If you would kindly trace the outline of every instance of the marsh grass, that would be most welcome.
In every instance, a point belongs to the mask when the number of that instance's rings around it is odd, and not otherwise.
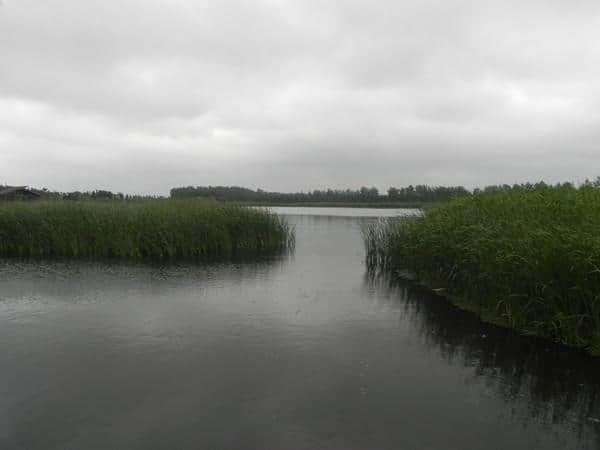
[[[58,257],[79,258],[116,258],[136,260],[159,260],[176,259],[207,260],[264,255],[291,249],[294,244],[294,232],[284,220],[264,210],[219,204],[215,202],[194,199],[188,200],[118,201],[93,201],[73,202],[69,201],[13,202],[0,203],[0,257],[48,258]]]
[[[577,190],[551,188],[524,192],[481,195],[455,200],[430,210],[420,219],[384,221],[363,227],[368,270],[399,274],[409,273],[432,288],[442,288],[455,303],[480,315],[484,320],[513,328],[524,334],[539,335],[570,346],[585,348],[593,354],[600,355],[600,190],[588,187]]]

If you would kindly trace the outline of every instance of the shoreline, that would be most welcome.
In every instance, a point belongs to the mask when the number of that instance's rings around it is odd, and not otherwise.
[[[224,204],[233,204],[241,206],[277,207],[312,207],[335,208],[357,208],[380,209],[420,209],[437,205],[440,203],[434,202],[399,203],[392,203],[388,202],[384,203],[355,203],[333,202],[300,202],[296,203],[276,202],[272,203],[256,202],[217,202]]]

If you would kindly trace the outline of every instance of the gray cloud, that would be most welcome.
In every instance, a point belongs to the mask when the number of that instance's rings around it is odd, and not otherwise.
[[[544,179],[552,181],[593,177],[600,164],[600,84],[600,4],[596,1],[567,2],[562,0],[500,1],[427,0],[418,2],[349,0],[341,2],[266,0],[244,1],[125,0],[118,2],[59,0],[5,0],[0,7],[0,183],[28,184],[62,190],[104,188],[129,192],[166,193],[171,186],[191,184],[236,184],[275,190],[293,190],[373,184],[381,188],[412,183],[476,185]]]

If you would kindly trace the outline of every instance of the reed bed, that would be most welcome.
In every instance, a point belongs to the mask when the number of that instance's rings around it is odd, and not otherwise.
[[[7,202],[0,204],[0,257],[44,258],[63,257],[86,258],[117,258],[137,260],[155,260],[178,259],[209,260],[262,255],[284,251],[294,246],[294,232],[284,220],[268,211],[220,204],[215,202],[194,199],[188,200],[120,201],[85,201]]]
[[[428,211],[421,219],[383,221],[363,228],[368,270],[401,275],[409,274],[432,288],[440,288],[457,304],[476,313],[486,321],[514,328],[522,333],[544,337],[571,346],[584,348],[594,355],[600,355],[600,190],[588,186],[577,190],[552,188],[531,191],[481,195],[455,200]]]

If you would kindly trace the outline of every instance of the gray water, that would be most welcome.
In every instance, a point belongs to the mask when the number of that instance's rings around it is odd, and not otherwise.
[[[598,448],[600,444],[600,363],[584,355],[480,323],[474,316],[456,309],[443,300],[417,288],[366,276],[359,227],[374,212],[354,210],[338,216],[300,214],[279,208],[297,228],[297,246],[294,254],[256,263],[154,266],[95,263],[43,263],[3,262],[0,266],[0,449],[545,449]]]

